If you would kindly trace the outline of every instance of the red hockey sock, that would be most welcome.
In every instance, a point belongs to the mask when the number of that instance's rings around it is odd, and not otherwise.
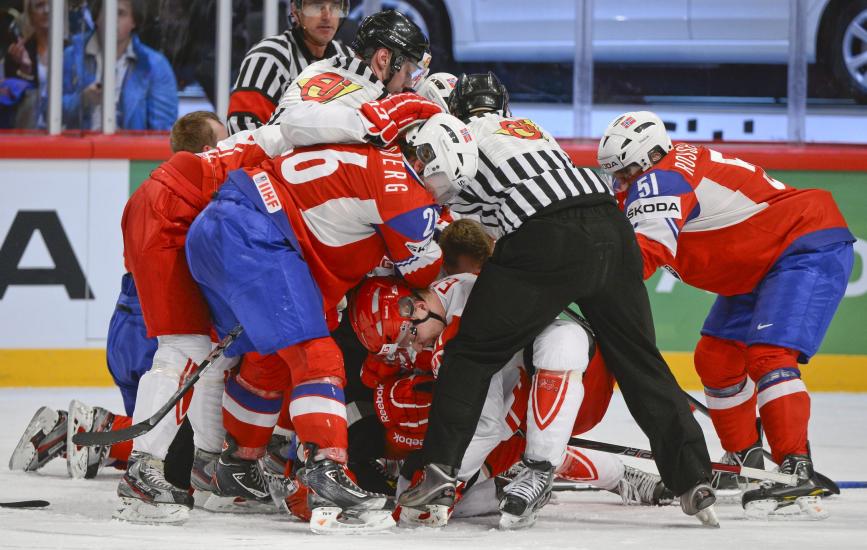
[[[112,445],[109,449],[108,457],[118,462],[126,463],[132,450],[133,445],[133,441],[131,440]],[[111,427],[112,431],[120,430],[129,427],[132,423],[132,418],[127,416],[116,415]]]

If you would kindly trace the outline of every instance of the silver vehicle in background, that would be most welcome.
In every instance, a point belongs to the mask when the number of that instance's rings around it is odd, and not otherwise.
[[[786,64],[788,57],[788,26],[789,0],[594,0],[594,60],[605,63],[760,64]],[[445,65],[451,62],[571,62],[574,56],[574,0],[389,0],[381,0],[382,7],[401,10],[418,22],[430,35],[435,56]],[[843,90],[848,90],[859,102],[867,102],[867,0],[807,0],[807,61],[823,66]],[[360,15],[361,5],[359,1],[353,15]]]

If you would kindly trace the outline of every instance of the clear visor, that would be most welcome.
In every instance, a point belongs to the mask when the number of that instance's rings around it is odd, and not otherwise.
[[[416,90],[421,83],[428,74],[431,60],[431,56],[429,52],[425,52],[421,60],[417,62],[408,61],[411,67],[410,77],[412,89]]]
[[[417,335],[417,328],[409,321],[404,321],[401,326],[395,343],[398,349],[406,348],[410,348],[414,342]]]
[[[305,17],[318,17],[325,11],[329,12],[331,16],[335,16],[339,18],[343,18],[347,15],[348,9],[348,0],[303,0],[301,12]]]
[[[432,174],[423,176],[423,180],[425,187],[431,194],[438,204],[447,204],[457,193],[457,188],[451,181],[447,175],[443,172],[437,172]]]

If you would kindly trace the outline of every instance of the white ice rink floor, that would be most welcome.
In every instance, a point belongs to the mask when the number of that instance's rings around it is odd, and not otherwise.
[[[440,531],[396,529],[386,534],[348,537],[324,537],[311,534],[304,523],[279,515],[228,516],[194,510],[184,526],[136,526],[110,519],[117,502],[115,490],[120,473],[108,468],[95,480],[67,479],[65,462],[57,459],[36,475],[7,471],[6,462],[26,423],[41,404],[65,409],[72,398],[122,411],[120,396],[115,389],[62,388],[58,389],[0,389],[0,501],[43,499],[51,502],[48,508],[32,510],[0,509],[0,548],[137,549],[161,550],[169,548],[198,549],[287,549],[404,550],[473,548],[477,550],[498,549],[598,549],[602,548],[758,550],[807,548],[816,549],[867,549],[867,489],[849,489],[826,502],[832,516],[824,521],[752,521],[744,519],[739,504],[716,505],[722,529],[703,529],[695,519],[684,516],[678,507],[652,508],[623,506],[616,495],[600,492],[561,492],[542,512],[534,529],[500,533],[495,516],[456,520]],[[867,481],[867,394],[814,394],[810,432],[816,467],[834,480]],[[646,440],[630,419],[618,392],[604,421],[587,438],[647,448]],[[701,418],[713,459],[722,454],[709,422]],[[653,469],[652,462],[633,460],[633,464]]]

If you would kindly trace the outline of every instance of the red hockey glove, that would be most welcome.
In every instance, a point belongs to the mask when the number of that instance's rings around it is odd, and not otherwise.
[[[381,423],[387,428],[391,428],[406,434],[410,434],[423,438],[426,431],[433,391],[434,379],[431,375],[423,374],[412,374],[407,376],[379,384],[374,391],[374,407]]]
[[[390,95],[383,99],[368,102],[359,107],[362,114],[368,123],[366,140],[379,147],[387,147],[391,145],[401,132],[414,122],[422,120],[426,120],[435,114],[442,112],[441,108],[436,104],[414,93],[408,92]]]
[[[396,361],[388,361],[380,356],[369,354],[365,360],[362,366],[360,377],[363,384],[372,389],[376,389],[377,385],[395,378],[400,375],[401,369],[400,363]]]

